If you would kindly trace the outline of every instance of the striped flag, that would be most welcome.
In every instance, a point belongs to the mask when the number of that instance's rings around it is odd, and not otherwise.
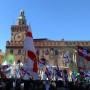
[[[35,52],[36,54],[35,49],[33,39],[31,28],[31,26],[28,26],[28,28],[25,41],[23,49],[27,51],[27,58],[25,62],[24,67],[25,68],[29,69],[31,72],[30,74],[32,75],[34,79],[37,79],[38,74],[37,76],[38,69],[37,64],[36,56]]]

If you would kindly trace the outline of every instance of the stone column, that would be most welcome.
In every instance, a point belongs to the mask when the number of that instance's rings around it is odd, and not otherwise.
[[[76,53],[75,56],[75,66],[77,64],[76,59]]]
[[[62,65],[63,67],[65,64],[62,59],[64,54],[62,51],[61,56],[61,62],[60,62]]]
[[[62,58],[64,54],[63,55],[63,51],[61,57]]]
[[[73,63],[75,60],[75,56],[73,52]]]

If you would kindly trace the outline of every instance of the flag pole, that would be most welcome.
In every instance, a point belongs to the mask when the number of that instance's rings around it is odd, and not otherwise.
[[[22,61],[22,58],[24,50],[22,48],[21,59]]]
[[[21,62],[23,60],[24,50],[22,48],[21,57]]]
[[[25,63],[27,51],[25,49],[24,55],[25,53],[24,57],[24,61]]]

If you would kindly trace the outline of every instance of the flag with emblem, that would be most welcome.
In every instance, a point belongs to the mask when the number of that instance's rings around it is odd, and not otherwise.
[[[37,79],[38,77],[37,73],[38,75],[37,71],[38,72],[37,62],[36,58],[36,54],[34,45],[32,33],[31,28],[31,26],[28,26],[28,28],[25,41],[23,49],[27,51],[27,58],[23,67],[24,68],[28,69],[28,71],[29,69],[31,73],[30,73],[33,77],[33,79]]]
[[[80,46],[78,46],[78,55],[83,57],[87,59],[89,62],[90,60],[90,51],[87,49]]]

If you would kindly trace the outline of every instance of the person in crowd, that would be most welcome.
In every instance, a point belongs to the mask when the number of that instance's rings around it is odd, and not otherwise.
[[[56,84],[57,90],[70,90],[68,88],[64,87],[64,82],[60,80],[56,82]]]

